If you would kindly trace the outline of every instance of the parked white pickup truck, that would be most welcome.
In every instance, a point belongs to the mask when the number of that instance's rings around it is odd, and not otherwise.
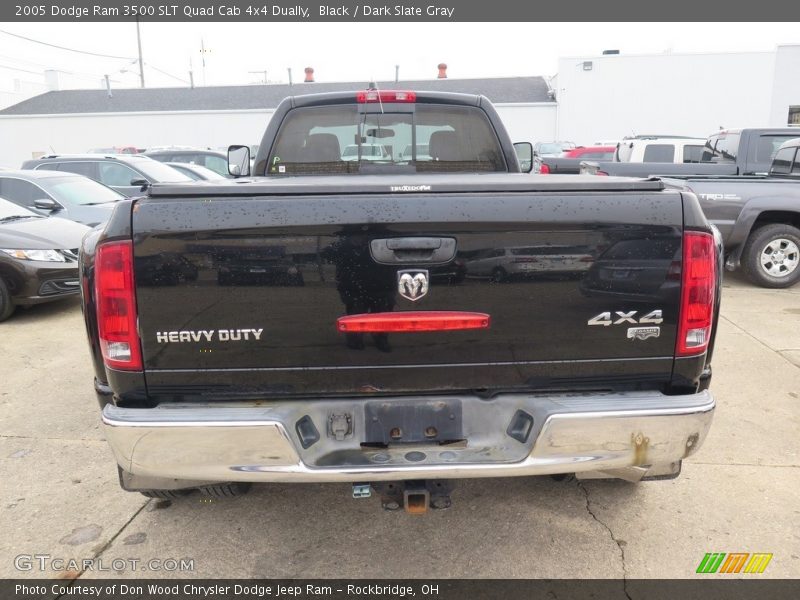
[[[642,163],[658,162],[689,163],[700,162],[705,142],[705,138],[655,137],[636,137],[638,138],[624,140],[617,145],[616,160],[620,162],[634,162]]]

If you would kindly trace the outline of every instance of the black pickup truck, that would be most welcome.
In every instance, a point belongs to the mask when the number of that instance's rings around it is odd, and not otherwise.
[[[195,489],[214,496],[236,495],[253,482],[351,482],[356,497],[378,492],[385,508],[417,512],[450,506],[451,482],[460,478],[572,474],[633,480],[672,478],[704,441],[716,406],[709,387],[720,287],[720,243],[693,194],[667,189],[661,181],[590,177],[539,177],[523,174],[503,124],[486,97],[453,94],[371,91],[289,97],[271,119],[254,163],[256,176],[224,181],[152,185],[144,196],[122,201],[103,230],[87,238],[81,252],[83,303],[105,433],[116,457],[122,488],[168,498]],[[248,173],[249,150],[233,147],[234,171]],[[485,268],[487,259],[514,274],[499,281]]]
[[[777,151],[768,175],[754,176],[664,178],[665,183],[698,195],[705,216],[720,230],[724,245],[727,269],[734,270],[741,266],[752,282],[763,287],[776,288],[790,287],[800,281],[800,151],[800,137],[786,142]]]
[[[799,128],[753,128],[733,130],[723,130],[710,135],[706,142],[699,162],[689,163],[643,163],[608,161],[600,162],[586,161],[581,164],[580,173],[596,175],[646,177],[651,176],[683,176],[704,175],[725,176],[766,174],[777,149],[785,142],[798,136],[800,132]]]

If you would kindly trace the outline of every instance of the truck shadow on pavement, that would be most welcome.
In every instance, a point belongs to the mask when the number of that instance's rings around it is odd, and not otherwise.
[[[173,502],[166,510],[146,509],[150,542],[191,550],[201,576],[222,572],[228,576],[289,578],[300,577],[564,577],[565,561],[573,565],[585,565],[569,576],[577,576],[584,570],[586,576],[616,576],[619,569],[619,552],[608,528],[595,517],[595,507],[607,515],[626,511],[648,485],[614,481],[555,481],[548,477],[459,480],[452,496],[453,508],[413,516],[402,511],[384,511],[375,495],[368,499],[352,499],[349,484],[276,484],[254,485],[248,496],[211,502],[195,494]],[[234,547],[236,555],[227,557],[219,548]],[[218,552],[205,551],[209,539]],[[598,500],[589,497],[596,491]]]

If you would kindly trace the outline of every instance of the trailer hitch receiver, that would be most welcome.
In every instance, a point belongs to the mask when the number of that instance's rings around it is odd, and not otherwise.
[[[429,509],[440,510],[450,508],[452,503],[450,495],[453,489],[453,483],[447,480],[414,480],[412,481],[388,482],[373,483],[372,487],[381,498],[382,505],[385,510],[394,511],[403,507],[408,514],[425,514]]]

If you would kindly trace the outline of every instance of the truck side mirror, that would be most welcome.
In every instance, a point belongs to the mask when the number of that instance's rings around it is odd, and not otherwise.
[[[530,173],[533,167],[533,158],[534,154],[532,144],[529,142],[519,142],[514,144],[514,148],[518,159],[520,163],[521,171],[526,173]]]
[[[150,184],[149,180],[142,178],[135,178],[130,181],[130,186],[135,187],[140,187],[139,192],[145,192]]]
[[[230,174],[236,177],[250,175],[250,151],[249,146],[243,145],[231,145],[228,149],[228,170]]]
[[[41,210],[53,211],[58,209],[61,207],[53,199],[47,198],[42,198],[34,201],[34,207]]]

